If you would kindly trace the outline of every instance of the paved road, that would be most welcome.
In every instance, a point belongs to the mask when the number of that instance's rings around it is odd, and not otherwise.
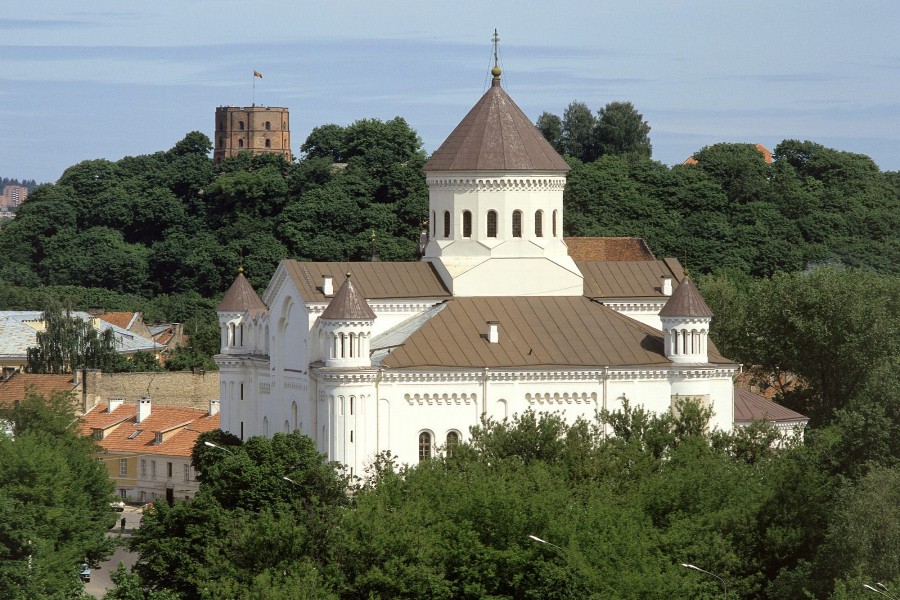
[[[114,587],[110,577],[121,561],[129,570],[136,561],[139,555],[127,551],[121,544],[109,559],[100,564],[99,568],[93,569],[91,581],[85,584],[85,592],[99,599],[103,597],[106,591]],[[123,516],[126,520],[125,534],[121,534],[120,522],[117,521],[116,526],[106,535],[124,543],[130,535],[133,530],[139,527],[142,515],[140,507],[126,506],[125,511],[119,515],[120,520]]]

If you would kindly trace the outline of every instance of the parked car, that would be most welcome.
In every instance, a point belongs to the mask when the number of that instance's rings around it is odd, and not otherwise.
[[[110,503],[110,506],[114,511],[119,512],[123,512],[125,508],[125,503],[122,501],[115,501]]]
[[[82,563],[80,567],[80,571],[79,575],[80,579],[84,582],[90,582],[91,576],[91,569],[87,563]]]

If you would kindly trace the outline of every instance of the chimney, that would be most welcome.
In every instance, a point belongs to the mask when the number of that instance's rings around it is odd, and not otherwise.
[[[499,322],[494,321],[487,322],[488,330],[487,335],[487,339],[489,343],[499,343]]]
[[[220,406],[220,402],[217,398],[216,400],[209,400],[209,416],[213,416],[219,413]]]
[[[668,296],[672,296],[672,276],[663,275],[661,278],[661,291],[663,295]]]
[[[108,403],[108,413],[112,413],[119,407],[124,403],[124,399],[120,397],[116,398],[109,398]]]
[[[323,278],[322,288],[323,294],[327,297],[334,295],[333,279],[332,275],[324,275]]]
[[[141,397],[138,403],[137,416],[136,423],[141,423],[145,419],[151,414],[151,397],[145,396]]]

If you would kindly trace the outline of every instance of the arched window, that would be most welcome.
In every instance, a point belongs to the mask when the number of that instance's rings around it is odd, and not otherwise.
[[[266,131],[270,130],[270,122],[268,121],[266,121],[264,126]]]
[[[444,238],[450,238],[450,212],[445,210],[444,215]]]
[[[228,346],[234,346],[236,342],[235,341],[235,323],[229,323],[228,328],[229,328],[228,339]]]
[[[239,121],[239,130],[243,131],[245,128],[244,123],[243,121]]]
[[[432,438],[430,432],[422,432],[419,436],[419,461],[422,462],[430,458],[432,450]]]
[[[557,210],[554,210],[552,214],[552,234],[554,238],[558,236],[557,229]]]
[[[263,422],[263,435],[268,437],[269,431],[268,425],[268,421],[267,417],[264,417]]]
[[[522,238],[522,212],[519,210],[515,210],[512,215],[512,236],[518,238]]]
[[[470,238],[472,234],[472,215],[470,211],[466,210],[467,211],[463,211],[462,218],[463,216],[463,231],[462,235],[466,238]]]
[[[497,212],[493,210],[489,210],[487,214],[487,231],[486,233],[488,238],[497,238]]]
[[[447,433],[446,440],[446,453],[448,457],[453,455],[454,448],[459,444],[459,433],[455,431],[451,431]]]
[[[298,426],[297,416],[298,408],[296,401],[293,401],[291,408],[291,418],[293,422],[293,428],[296,430]]]
[[[543,211],[539,210],[535,212],[535,220],[534,227],[535,237],[543,237]]]
[[[271,147],[271,141],[270,139],[266,139],[265,142],[265,147]]]
[[[244,146],[244,142],[243,140],[239,140],[239,148],[243,148]]]

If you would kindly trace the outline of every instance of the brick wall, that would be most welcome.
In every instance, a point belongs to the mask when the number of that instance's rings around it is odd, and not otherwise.
[[[217,371],[198,374],[187,372],[132,373],[102,373],[99,385],[99,396],[101,401],[105,402],[110,398],[124,398],[126,404],[137,404],[138,399],[143,396],[151,396],[154,405],[178,406],[208,410],[210,401],[219,399],[219,375]]]

